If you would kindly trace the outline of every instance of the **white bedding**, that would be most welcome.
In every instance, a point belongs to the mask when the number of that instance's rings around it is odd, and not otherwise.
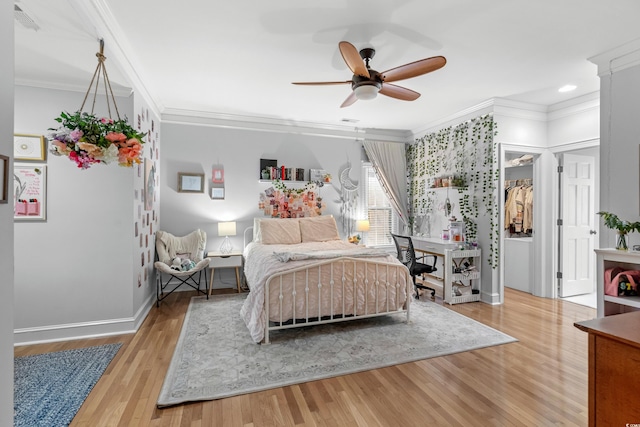
[[[264,328],[267,321],[264,308],[265,286],[267,279],[274,274],[317,263],[327,259],[294,259],[283,262],[277,259],[274,253],[308,254],[313,252],[343,254],[347,257],[349,253],[358,254],[360,259],[402,265],[394,256],[373,250],[368,255],[364,248],[339,240],[290,244],[273,244],[269,245],[252,242],[248,244],[244,251],[245,261],[245,273],[250,291],[241,310],[241,315],[247,326],[254,341],[259,343],[264,337]],[[362,291],[354,295],[352,290],[345,292],[346,309],[344,313],[352,313],[357,306],[358,315],[364,310],[368,313],[376,312],[376,305],[400,309],[407,301],[407,283],[412,279],[405,267],[393,276],[393,281],[401,284],[399,292],[378,291],[378,295],[372,294],[365,295]],[[284,293],[285,297],[283,304],[287,310],[282,320],[289,320],[294,313],[301,313],[310,308],[312,313],[318,306],[317,296],[305,301],[300,297],[295,306],[291,300],[291,284]],[[367,272],[358,275],[367,275],[370,281],[376,272],[375,267],[371,266]],[[272,304],[278,304],[278,298],[272,291],[271,300]],[[330,303],[326,301],[320,301],[321,307],[329,307]],[[328,283],[328,279],[322,271],[323,283]],[[272,320],[276,321],[272,315],[275,310],[271,310]],[[382,269],[378,274],[385,274]],[[321,315],[328,315],[324,311]]]

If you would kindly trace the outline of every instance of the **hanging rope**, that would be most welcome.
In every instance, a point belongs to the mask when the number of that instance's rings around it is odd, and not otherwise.
[[[111,108],[110,104],[112,101],[116,114],[117,120],[120,120],[119,112],[109,79],[105,64],[106,58],[104,55],[104,40],[100,38],[100,51],[96,55],[98,58],[98,64],[92,78],[79,111],[83,111],[88,97],[91,92],[95,80],[95,88],[93,94],[93,100],[91,112],[93,116],[99,86],[100,76],[103,75],[104,85],[104,89],[109,117],[113,118],[111,114]]]

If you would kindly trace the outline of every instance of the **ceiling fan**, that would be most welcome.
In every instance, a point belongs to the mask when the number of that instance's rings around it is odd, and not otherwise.
[[[420,60],[396,67],[383,72],[379,72],[370,68],[369,62],[375,54],[375,50],[371,48],[364,48],[359,51],[350,43],[342,40],[339,44],[339,49],[346,64],[353,73],[352,79],[345,81],[321,82],[292,82],[297,85],[320,85],[351,84],[352,92],[342,104],[341,108],[352,105],[357,100],[367,100],[374,99],[378,93],[394,98],[407,101],[413,101],[421,95],[415,91],[390,83],[397,81],[416,77],[442,68],[446,63],[446,59],[441,55]]]

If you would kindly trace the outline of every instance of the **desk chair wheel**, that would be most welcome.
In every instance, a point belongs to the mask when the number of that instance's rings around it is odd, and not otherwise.
[[[415,284],[416,292],[416,299],[419,299],[420,295],[419,290],[420,289],[431,291],[431,300],[434,301],[435,301],[435,289],[425,286],[421,284]]]

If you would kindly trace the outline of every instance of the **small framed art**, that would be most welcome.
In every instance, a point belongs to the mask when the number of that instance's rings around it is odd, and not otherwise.
[[[15,160],[24,161],[46,161],[46,148],[45,137],[42,135],[18,134],[14,134],[14,156]]]
[[[178,192],[187,193],[204,193],[204,174],[182,173],[178,173]]]
[[[224,199],[224,195],[225,191],[224,192],[224,187],[213,187],[211,190],[211,195],[212,199]]]
[[[212,182],[215,183],[223,183],[224,181],[224,169],[221,167],[214,167],[212,170]]]
[[[13,179],[15,191],[14,220],[19,221],[46,221],[47,192],[47,169],[46,165],[14,164],[14,171]]]
[[[8,191],[9,169],[9,156],[0,155],[0,203],[4,203],[4,204],[8,203]]]

